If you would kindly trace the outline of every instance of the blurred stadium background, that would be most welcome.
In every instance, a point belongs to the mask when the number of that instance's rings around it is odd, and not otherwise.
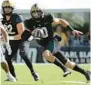
[[[90,84],[85,82],[85,77],[82,76],[84,75],[79,75],[79,73],[73,72],[72,75],[66,78],[62,78],[63,72],[59,70],[56,66],[51,64],[46,64],[48,63],[41,55],[43,48],[37,44],[35,40],[34,39],[31,43],[30,41],[30,47],[28,51],[27,49],[28,54],[28,58],[33,62],[31,63],[35,63],[34,66],[34,67],[39,74],[40,76],[40,81],[37,82],[33,81],[33,80],[30,73],[28,69],[24,64],[24,62],[21,58],[19,54],[19,49],[17,55],[14,56],[16,56],[13,60],[13,61],[15,64],[15,68],[18,80],[16,83],[15,83],[4,81],[6,79],[6,75],[2,69],[1,72],[1,85],[90,85]],[[77,37],[73,36],[71,32],[64,33],[63,32],[64,36],[62,36],[63,42],[61,42],[62,46],[60,50],[62,50],[64,55],[70,59],[70,60],[75,62],[84,68],[88,70],[90,70],[90,63],[91,59],[90,50],[90,9],[59,9],[61,10],[54,9],[50,10],[48,9],[43,11],[48,12],[54,15],[54,17],[62,18],[66,20],[71,24],[73,28],[77,29],[83,32],[84,34],[79,37]],[[23,16],[23,19],[26,19],[30,17],[30,10],[15,10],[15,11]],[[41,63],[43,64],[40,64]]]

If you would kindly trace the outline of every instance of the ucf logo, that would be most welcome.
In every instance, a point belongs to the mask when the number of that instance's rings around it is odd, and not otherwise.
[[[12,31],[13,28],[11,24],[5,25],[7,24],[4,24],[4,28],[5,28],[8,34],[14,34],[16,33]]]

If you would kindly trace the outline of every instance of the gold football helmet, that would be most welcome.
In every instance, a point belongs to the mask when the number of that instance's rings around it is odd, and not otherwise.
[[[37,6],[39,5],[35,4],[31,7],[31,14],[32,12],[41,11],[41,9]]]
[[[37,20],[40,20],[42,18],[43,14],[43,12],[40,7],[36,4],[34,4],[31,8],[30,13],[32,17],[33,18]]]
[[[14,8],[15,6],[13,2],[8,0],[6,0],[2,2],[2,8],[7,7],[9,7]]]

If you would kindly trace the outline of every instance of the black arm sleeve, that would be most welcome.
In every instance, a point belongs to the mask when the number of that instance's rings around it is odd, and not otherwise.
[[[74,29],[71,25],[69,25],[66,27],[66,31],[70,30],[71,31],[75,30]]]
[[[27,30],[25,30],[22,34],[21,36],[22,40],[22,42],[27,41],[30,36],[31,36],[31,32],[30,32]]]

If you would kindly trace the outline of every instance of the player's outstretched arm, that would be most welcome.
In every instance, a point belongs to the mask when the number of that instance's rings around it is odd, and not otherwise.
[[[74,29],[66,20],[62,19],[59,19],[58,18],[54,19],[54,22],[52,23],[56,24],[60,24],[67,29],[72,31],[73,34],[79,36],[84,33],[82,33],[82,32]]]

